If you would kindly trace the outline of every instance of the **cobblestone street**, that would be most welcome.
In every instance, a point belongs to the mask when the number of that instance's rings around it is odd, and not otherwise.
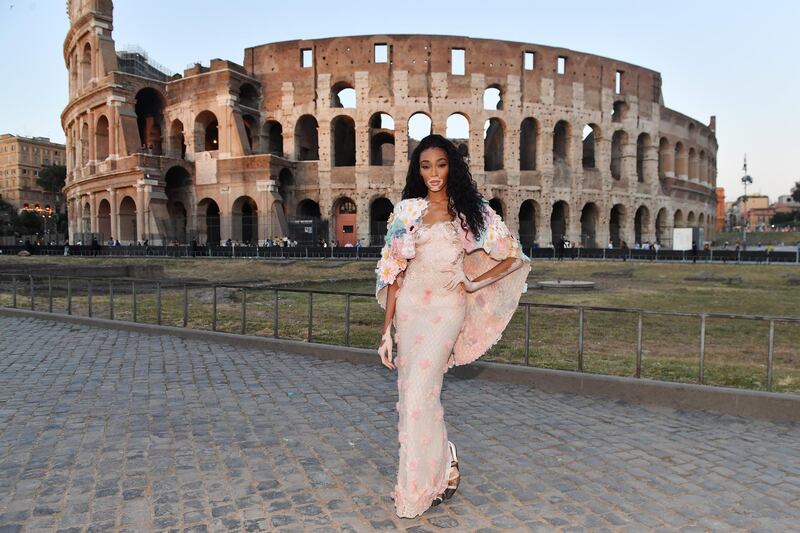
[[[464,477],[455,498],[415,519],[397,519],[388,495],[394,484],[397,453],[394,373],[384,368],[181,339],[31,319],[0,317],[0,531],[355,531],[388,530],[431,531],[446,527],[458,531],[800,531],[800,427],[705,413],[649,408],[571,395],[546,394],[527,387],[447,376],[442,396],[450,439],[457,444]]]

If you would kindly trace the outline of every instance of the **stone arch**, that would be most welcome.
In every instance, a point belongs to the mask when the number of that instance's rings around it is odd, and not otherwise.
[[[687,227],[691,228],[696,226],[696,216],[694,212],[695,211],[689,211],[689,212],[687,216]]]
[[[609,238],[614,247],[620,247],[622,241],[623,231],[625,224],[625,220],[627,213],[626,207],[621,204],[615,204],[611,210],[609,220]]]
[[[681,228],[685,227],[684,216],[682,211],[683,210],[679,209],[675,211],[673,219],[673,228]]]
[[[319,204],[315,201],[311,199],[304,199],[298,203],[296,210],[297,218],[304,218],[317,219],[321,218],[321,210]]]
[[[593,123],[590,123],[583,127],[582,135],[583,139],[582,144],[582,165],[583,169],[597,169],[597,158],[599,142],[601,140],[600,129],[598,125]]]
[[[502,121],[497,118],[489,118],[484,125],[484,171],[494,171],[504,169],[504,143],[505,127]]]
[[[370,152],[370,165],[377,166],[393,166],[395,159],[395,140],[394,121],[392,117],[385,113],[379,112],[373,114],[369,122]]]
[[[195,140],[195,152],[214,151],[219,149],[219,127],[216,115],[210,111],[206,110],[199,113],[195,120],[194,136]]]
[[[674,152],[669,141],[666,137],[661,137],[659,144],[659,149],[658,172],[659,176],[663,178],[669,175],[674,175]]]
[[[350,116],[344,115],[338,115],[331,122],[331,144],[332,166],[337,167],[351,167],[356,165],[356,142],[355,121]]]
[[[636,243],[642,244],[644,243],[643,238],[648,237],[649,239],[650,215],[649,209],[646,206],[642,205],[638,207],[635,213],[634,220],[634,239]]]
[[[279,172],[278,179],[278,192],[283,201],[282,207],[285,214],[287,211],[287,206],[290,202],[290,197],[294,194],[295,181],[294,176],[290,169],[284,168]]]
[[[541,211],[537,202],[531,199],[527,199],[520,204],[519,215],[519,234],[520,242],[525,246],[530,246],[537,240],[537,229],[539,226],[539,219]]]
[[[183,166],[173,166],[165,173],[165,194],[167,198],[167,211],[169,219],[165,225],[168,231],[167,239],[183,243],[187,242],[189,213],[186,207],[191,205],[192,183],[191,175]]]
[[[430,135],[432,130],[432,122],[430,117],[427,113],[421,112],[416,112],[409,117],[407,125],[408,141],[408,157],[410,161],[411,156],[421,140],[428,135]]]
[[[537,170],[537,148],[539,133],[539,123],[534,117],[527,117],[521,122],[520,129],[520,170]]]
[[[697,153],[694,147],[691,147],[688,152],[688,169],[687,167],[688,175],[689,180],[696,180],[698,177],[697,168],[698,164]]]
[[[469,157],[469,141],[470,123],[468,117],[462,113],[453,113],[446,119],[446,130],[445,137],[454,143],[463,157]]]
[[[110,153],[109,121],[105,115],[100,115],[95,126],[95,149],[96,155],[95,160],[102,161],[109,157]]]
[[[357,230],[357,207],[355,202],[349,197],[343,196],[335,200],[333,204],[333,213],[335,232],[335,239],[339,246],[343,246],[347,244],[355,245],[357,240],[358,231]]]
[[[243,115],[242,119],[245,131],[247,146],[251,152],[254,150],[254,134],[257,134],[259,130],[258,125],[258,120],[254,116],[250,115]]]
[[[699,153],[698,162],[698,179],[703,183],[708,183],[708,161],[705,150],[701,150]]]
[[[377,197],[370,203],[370,237],[369,239],[370,245],[383,245],[385,236],[387,229],[387,221],[393,209],[393,205],[391,201],[384,197]]]
[[[571,127],[570,123],[564,120],[559,120],[555,125],[553,131],[552,158],[553,156],[553,176],[554,182],[560,186],[565,185],[565,180],[569,179],[571,143]]]
[[[106,199],[102,199],[98,205],[98,231],[100,235],[100,241],[104,242],[110,238],[113,238],[111,226],[111,203]]]
[[[505,211],[503,203],[501,199],[494,196],[489,202],[490,207],[494,210],[501,219],[505,219]]]
[[[592,202],[587,202],[584,206],[581,212],[581,245],[586,248],[597,248],[597,234],[600,216],[598,206]]]
[[[262,141],[263,146],[262,150],[266,153],[281,157],[284,157],[283,145],[283,128],[279,121],[271,120],[267,120],[263,126]]]
[[[684,178],[688,177],[688,166],[686,149],[680,141],[675,144],[674,155],[674,172],[676,177]]]
[[[136,242],[138,233],[137,222],[137,204],[131,196],[124,196],[120,202],[118,211],[119,225],[118,231],[119,233],[118,239],[123,242]]]
[[[299,161],[319,160],[318,130],[318,123],[315,117],[311,115],[303,115],[297,121],[294,134],[295,140],[295,158]]]
[[[622,176],[623,148],[627,143],[628,138],[627,133],[623,130],[618,130],[613,133],[612,139],[611,152],[610,170],[612,178],[616,180],[620,180]]]
[[[233,202],[231,211],[232,229],[232,239],[243,244],[257,244],[259,239],[258,228],[258,208],[256,202],[250,197],[245,195],[239,197]]]
[[[551,230],[551,241],[554,245],[560,238],[566,238],[569,227],[569,204],[563,200],[559,200],[553,204],[550,222]]]
[[[705,221],[706,223],[705,215],[704,213],[700,213],[697,218],[697,226],[701,228],[705,228]]]
[[[646,161],[651,159],[651,152],[653,148],[651,144],[651,139],[648,133],[641,133],[637,138],[636,165],[637,182],[642,183],[646,182]]]
[[[82,88],[88,86],[93,76],[93,60],[92,62],[93,54],[91,44],[87,42],[84,46],[82,52],[80,66],[80,82]]]
[[[169,154],[171,157],[184,159],[186,154],[186,148],[184,127],[181,121],[175,118],[170,125],[169,144]]]
[[[197,204],[198,222],[197,226],[200,231],[200,242],[204,242],[212,246],[218,246],[221,241],[220,221],[221,221],[220,209],[216,201],[210,198],[205,198]]]
[[[89,234],[91,231],[91,208],[89,202],[85,202],[83,206],[81,219],[82,223],[82,232],[85,234]],[[29,204],[25,204],[26,207]]]
[[[159,91],[151,87],[145,87],[137,92],[135,99],[135,110],[140,141],[141,151],[155,155],[163,155],[162,133],[165,128],[164,116],[165,98]]]
[[[483,97],[483,110],[503,110],[502,90],[499,84],[492,84],[484,90]]]
[[[670,240],[669,231],[669,216],[667,208],[662,208],[658,212],[656,219],[655,236],[656,242],[661,244]]]
[[[625,101],[619,100],[613,103],[612,114],[612,122],[622,122],[626,118],[629,106]]]
[[[330,102],[332,108],[356,108],[356,92],[350,83],[342,81],[334,84],[331,88]]]
[[[252,83],[244,83],[239,87],[238,99],[239,105],[258,110],[260,97],[258,89]]]

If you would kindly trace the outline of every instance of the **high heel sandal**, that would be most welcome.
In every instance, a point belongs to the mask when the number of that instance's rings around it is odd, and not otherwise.
[[[444,500],[452,497],[457,490],[460,483],[460,473],[455,444],[449,441],[448,442],[452,458],[451,463],[451,469],[455,468],[457,473],[457,477],[449,479],[447,487],[443,495]]]

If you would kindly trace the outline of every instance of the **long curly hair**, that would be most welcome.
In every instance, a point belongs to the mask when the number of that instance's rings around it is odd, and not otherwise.
[[[476,238],[485,230],[482,209],[483,197],[479,191],[466,162],[453,143],[441,135],[431,134],[422,139],[411,155],[405,186],[402,193],[402,199],[426,197],[428,190],[420,171],[420,156],[423,151],[430,148],[441,148],[447,153],[449,172],[446,186],[448,198],[448,212],[454,217],[459,216],[462,229],[471,231]]]

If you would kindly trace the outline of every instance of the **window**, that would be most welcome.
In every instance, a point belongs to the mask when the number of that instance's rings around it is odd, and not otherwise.
[[[453,48],[451,51],[451,75],[465,75],[465,50]]]
[[[524,70],[534,70],[535,60],[534,52],[524,52]]]
[[[622,79],[623,71],[622,71],[617,70],[615,76],[615,90],[616,94],[620,94],[622,91]]]
[[[301,49],[301,68],[308,68],[313,66],[313,53],[312,49]]]
[[[559,56],[557,62],[557,72],[560,76],[561,75],[565,74],[566,70],[566,64],[567,58],[564,56]]]
[[[388,63],[388,44],[379,43],[374,45],[374,63]]]

